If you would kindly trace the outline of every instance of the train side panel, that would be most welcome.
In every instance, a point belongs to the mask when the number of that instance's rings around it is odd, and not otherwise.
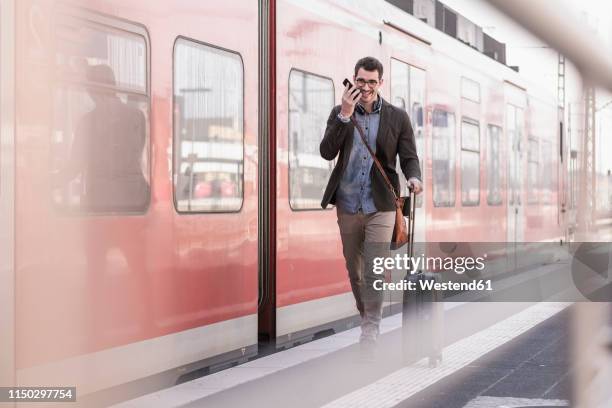
[[[17,380],[20,385],[75,384],[82,395],[235,351],[239,354],[257,343],[257,5],[230,1],[221,6],[194,1],[160,2],[81,1],[70,4],[33,0],[17,4],[18,77],[17,86],[16,252]],[[105,187],[107,194],[94,195],[96,185]],[[91,129],[108,129],[100,135]],[[240,35],[227,36],[227,29]],[[143,194],[127,199],[135,191]]]

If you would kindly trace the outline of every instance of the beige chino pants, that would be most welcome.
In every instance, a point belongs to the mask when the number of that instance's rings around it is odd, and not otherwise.
[[[337,208],[338,223],[341,235],[344,256],[353,294],[355,298],[357,308],[362,318],[362,338],[366,336],[375,337],[379,334],[379,326],[382,316],[383,292],[374,290],[374,280],[383,279],[383,275],[374,274],[372,265],[374,256],[386,257],[390,256],[389,245],[394,227],[395,217],[395,211],[383,212],[377,212],[367,215],[360,212],[356,214],[346,213]]]

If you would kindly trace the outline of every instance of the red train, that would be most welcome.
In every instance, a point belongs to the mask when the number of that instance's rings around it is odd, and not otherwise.
[[[113,0],[11,0],[2,2],[2,133],[0,198],[3,229],[0,319],[3,323],[0,378],[21,385],[76,385],[80,396],[138,383],[141,391],[170,383],[189,371],[247,358],[257,353],[259,339],[269,339],[279,347],[346,322],[356,313],[344,265],[334,211],[318,204],[333,164],[322,159],[318,150],[326,119],[357,59],[370,54],[383,62],[386,71],[383,97],[408,111],[414,124],[426,189],[418,204],[417,241],[523,241],[558,240],[565,230],[561,203],[565,195],[557,105],[519,74],[381,0],[368,2],[272,0],[268,2],[229,0],[224,2]]]

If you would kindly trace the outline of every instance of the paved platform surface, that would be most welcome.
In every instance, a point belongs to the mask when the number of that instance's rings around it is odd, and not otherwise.
[[[401,350],[403,341],[400,315],[395,315],[385,319],[377,358],[374,362],[364,357],[357,343],[358,329],[350,330],[309,343],[162,391],[120,404],[123,408],[146,407],[293,407],[392,407],[405,402],[402,406],[443,407],[463,407],[470,403],[477,407],[492,402],[478,397],[497,397],[499,394],[482,392],[484,379],[501,378],[532,354],[512,353],[518,357],[509,362],[500,357],[500,364],[507,364],[506,371],[499,367],[492,367],[489,373],[479,361],[501,352],[518,337],[564,310],[568,304],[558,303],[525,304],[521,303],[476,303],[459,305],[448,303],[444,314],[445,337],[444,360],[439,367],[429,368],[426,359],[407,366],[403,362]],[[542,361],[554,361],[557,356],[554,351],[552,356],[541,354]],[[476,384],[466,382],[464,373],[469,373]],[[552,390],[544,399],[551,400],[557,395]],[[522,375],[539,374],[520,371]],[[463,398],[457,398],[457,392],[463,393]],[[503,384],[514,378],[510,375]],[[512,396],[523,397],[524,392]],[[542,338],[538,343],[550,341]],[[565,401],[560,393],[558,400]]]
[[[571,399],[571,370],[569,356],[569,311],[567,309],[546,320],[519,336],[473,362],[446,379],[418,393],[400,404],[396,407],[415,408],[453,408],[536,407],[568,406]]]
[[[549,380],[556,384],[557,379],[563,378],[563,372],[538,372],[524,363],[539,356],[535,361],[545,366],[554,361],[563,353],[549,347],[550,340],[566,336],[566,328],[562,327],[551,335],[545,330],[546,336],[539,338],[530,332],[532,328],[549,319],[566,308],[567,304],[557,303],[540,303],[512,315],[486,329],[469,336],[446,347],[444,351],[444,361],[439,367],[429,368],[425,359],[396,371],[367,386],[325,405],[325,407],[365,407],[380,408],[401,406],[410,407],[462,407],[473,398],[482,395],[491,387],[498,385],[498,379],[504,379],[500,383],[508,387],[504,389],[510,397],[522,396],[525,392],[520,387],[533,387],[535,383],[541,385],[533,394],[545,394],[550,387]],[[530,347],[521,347],[520,351],[507,351],[508,344],[513,344],[515,339],[524,335],[528,335]],[[492,358],[499,362],[499,367],[493,365],[489,367],[480,362],[483,359]],[[515,372],[517,366],[526,367],[532,370]],[[544,383],[538,379],[543,373],[548,375]],[[501,407],[505,404],[495,404],[490,407]],[[458,396],[463,394],[468,396],[462,399]],[[516,374],[516,377],[508,378],[510,374]],[[492,309],[497,304],[488,304]],[[499,391],[493,389],[493,395]]]

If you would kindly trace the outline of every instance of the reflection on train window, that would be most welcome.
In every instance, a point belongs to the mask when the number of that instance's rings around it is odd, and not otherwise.
[[[480,158],[479,127],[478,122],[464,119],[461,124],[461,201],[463,206],[478,206],[480,201]]]
[[[394,105],[406,111],[409,115],[411,123],[413,128],[421,172],[422,176],[424,180],[424,170],[423,166],[424,160],[424,113],[423,108],[425,101],[425,71],[395,59],[391,59],[391,99]],[[400,181],[400,194],[405,197],[409,194],[407,186],[407,182],[401,170],[399,161],[396,161],[396,168]],[[416,197],[416,207],[421,207],[423,204],[424,193]]]
[[[435,207],[453,207],[455,202],[455,114],[439,110],[434,110],[433,114],[432,123],[433,127],[432,140],[433,201]]]
[[[174,52],[174,198],[177,212],[222,212],[239,211],[242,206],[243,196],[243,148],[244,144],[243,125],[243,67],[241,57],[237,54],[184,39],[177,39]]]
[[[531,135],[528,140],[528,163],[527,194],[527,203],[531,205],[538,203],[538,193],[539,161],[538,140]]]
[[[501,175],[501,170],[502,172],[500,153],[501,153],[500,145],[501,141],[501,128],[494,125],[488,125],[487,130],[488,130],[486,163],[487,169],[487,203],[490,205],[502,205]]]
[[[329,79],[293,69],[290,73],[289,81],[289,198],[291,209],[320,209],[320,202],[333,167],[333,161],[326,161],[320,156],[319,146],[324,134],[327,118],[334,105],[334,91],[333,82]]]
[[[142,35],[80,20],[64,19],[56,28],[57,39],[56,62],[57,87],[54,91],[52,145],[52,169],[55,176],[52,191],[52,199],[57,210],[70,212],[104,214],[144,212],[148,206],[150,196],[149,179],[149,130],[148,126],[149,104],[147,73],[147,43]]]

